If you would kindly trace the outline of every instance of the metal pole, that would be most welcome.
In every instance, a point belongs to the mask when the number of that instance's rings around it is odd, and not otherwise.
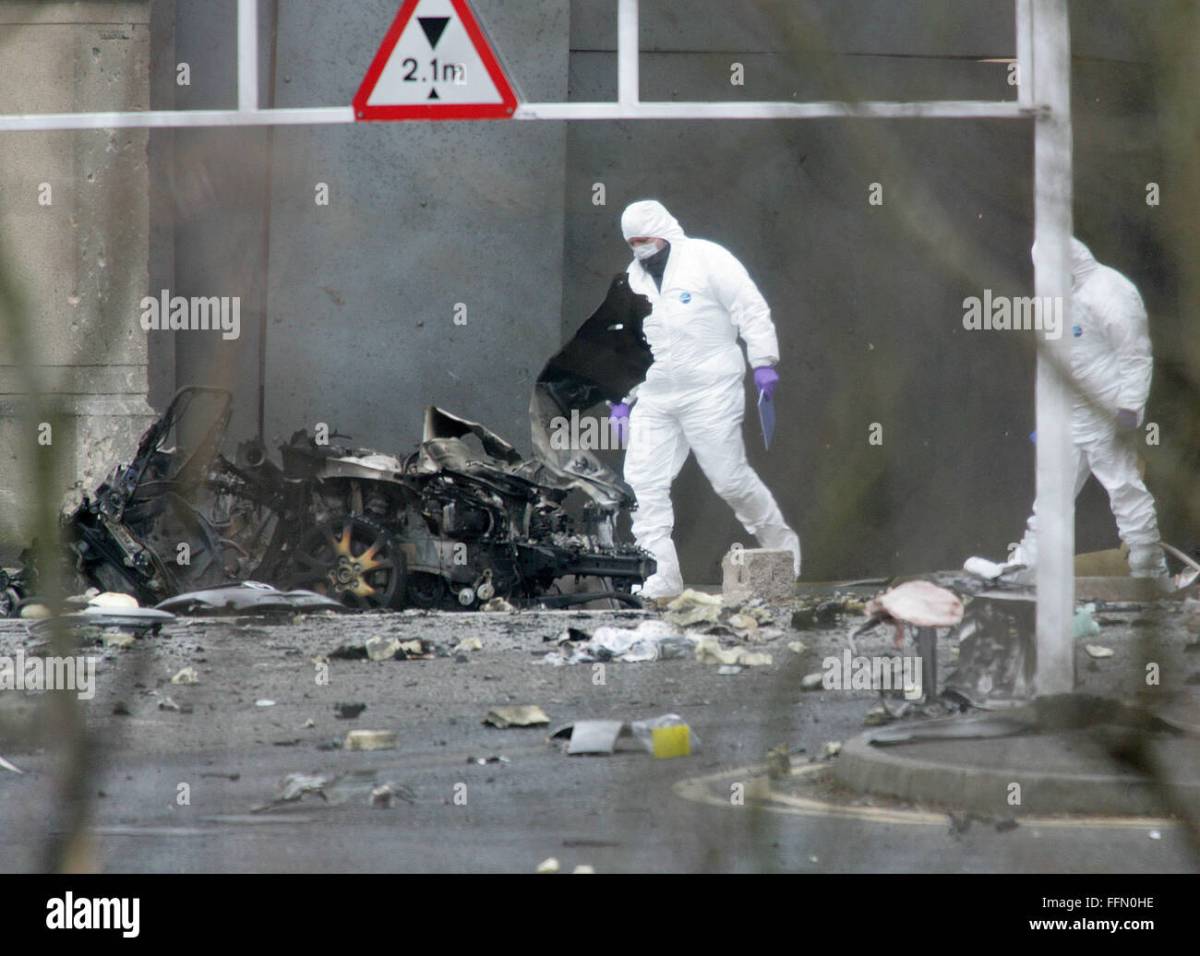
[[[1059,337],[1040,339],[1037,366],[1037,464],[1036,489],[1038,533],[1035,692],[1040,695],[1072,692],[1074,688],[1074,654],[1072,628],[1074,597],[1074,461],[1071,428],[1071,383],[1064,373],[1070,371],[1071,277],[1069,241],[1073,231],[1072,208],[1073,185],[1070,98],[1070,38],[1067,0],[1038,0],[1032,6],[1033,101],[1044,109],[1035,120],[1035,292],[1040,301],[1057,300],[1063,304]]]
[[[258,0],[238,0],[238,103],[240,112],[253,112],[259,109],[258,84]]]
[[[633,106],[639,102],[639,0],[619,0],[618,15],[618,100],[621,106]]]
[[[1016,18],[1016,34],[1018,94],[1018,101],[1021,106],[1028,107],[1034,104],[1033,89],[1032,33],[1033,27],[1032,0],[1016,0],[1015,8]]]

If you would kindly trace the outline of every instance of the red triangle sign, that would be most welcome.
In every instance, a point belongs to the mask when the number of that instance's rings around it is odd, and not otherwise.
[[[352,103],[357,121],[422,119],[453,120],[511,118],[518,103],[510,83],[466,0],[404,0]]]

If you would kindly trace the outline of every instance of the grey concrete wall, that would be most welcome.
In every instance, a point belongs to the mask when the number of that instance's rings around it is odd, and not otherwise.
[[[41,494],[57,499],[73,482],[88,488],[101,480],[116,459],[127,456],[148,421],[146,338],[139,325],[139,303],[147,287],[148,230],[147,135],[134,129],[73,132],[0,134],[0,268],[24,301],[23,314],[0,317],[0,550],[7,561],[30,540],[33,504]],[[0,2],[0,62],[4,62],[6,79],[0,86],[0,113],[73,112],[147,108],[148,104],[149,2],[46,3]],[[56,457],[56,478],[39,482],[32,466],[47,454]],[[52,412],[62,416],[50,433],[50,445],[39,444],[39,426]],[[22,352],[14,323],[26,324],[30,349]],[[50,403],[30,400],[35,389],[54,398]]]
[[[560,324],[566,129],[561,124],[456,123],[432,125],[393,124],[175,133],[175,280],[182,294],[243,295],[242,335],[236,344],[184,335],[176,349],[176,383],[224,384],[237,392],[233,433],[240,438],[255,432],[258,347],[256,317],[268,308],[266,434],[271,443],[321,421],[359,441],[387,448],[408,448],[420,438],[421,408],[430,401],[487,422],[525,448],[528,444],[527,400],[540,364],[556,345]],[[279,106],[348,105],[398,7],[392,0],[337,4],[284,0],[280,4],[275,97]],[[526,98],[566,99],[569,19],[566,0],[527,4],[479,3],[475,6]],[[236,100],[234,6],[231,0],[176,0],[175,58],[193,63],[192,86],[173,90],[180,108],[230,105]],[[264,276],[267,168],[270,174],[269,287],[258,280]],[[268,93],[268,4],[264,3],[263,97]],[[329,206],[314,202],[318,182],[329,186]],[[454,308],[467,305],[467,325],[455,325]]]
[[[987,288],[1016,295],[1031,287],[1032,141],[1028,125],[1006,122],[916,121],[888,122],[801,121],[797,122],[578,123],[568,130],[567,240],[563,325],[569,334],[603,293],[608,276],[629,262],[619,231],[619,212],[633,198],[660,197],[692,234],[723,242],[744,261],[773,307],[783,352],[779,434],[770,453],[764,453],[753,417],[745,427],[750,456],[802,535],[806,576],[819,578],[956,566],[972,552],[1001,556],[1020,533],[1033,493],[1033,357],[1028,336],[962,330],[962,300]],[[1013,98],[1005,62],[1014,52],[1012,4],[939,0],[730,4],[643,0],[641,96],[651,100]],[[1158,161],[1147,32],[1136,4],[1080,3],[1073,8],[1078,230],[1100,255],[1138,280],[1156,317],[1155,337],[1167,337],[1178,317],[1164,305],[1171,295],[1143,198]],[[718,558],[731,542],[748,538],[691,461],[675,486],[676,534],[687,579],[718,580]],[[571,99],[612,99],[616,93],[615,4],[577,0],[572,7]],[[1080,500],[1078,543],[1082,550],[1115,545],[1116,535],[1103,493],[1093,484]],[[884,206],[867,204],[872,181],[884,186]],[[607,186],[607,207],[591,205],[596,181]],[[868,445],[868,427],[883,425],[883,446]],[[735,61],[745,67],[745,86],[729,83]]]

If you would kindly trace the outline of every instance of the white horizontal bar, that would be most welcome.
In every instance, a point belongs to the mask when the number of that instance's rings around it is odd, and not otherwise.
[[[782,102],[703,103],[669,102],[628,105],[605,102],[583,103],[527,103],[519,105],[513,118],[524,120],[629,120],[633,119],[714,120],[845,118],[875,118],[1016,119],[1034,116],[1040,111],[1011,101],[843,102]],[[0,115],[0,132],[128,128],[175,128],[198,127],[342,124],[356,121],[352,107],[342,107],[251,110],[202,110]]]
[[[164,128],[351,123],[356,120],[351,106],[343,107],[278,109],[245,111],[220,110],[144,111],[101,113],[81,113],[0,115],[0,131],[40,131],[129,128]]]
[[[1038,111],[1011,101],[841,102],[643,102],[633,105],[601,102],[591,103],[525,103],[518,106],[513,119],[536,120],[727,119],[900,118],[1017,119],[1035,116]]]

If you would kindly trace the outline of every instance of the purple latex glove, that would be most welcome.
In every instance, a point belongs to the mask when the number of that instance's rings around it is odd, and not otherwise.
[[[769,366],[761,366],[754,369],[754,382],[756,387],[760,393],[765,395],[769,400],[773,398],[774,391],[779,381],[780,377],[773,367]]]
[[[613,403],[610,408],[610,418],[614,432],[621,448],[626,447],[628,442],[630,405],[625,403]]]

